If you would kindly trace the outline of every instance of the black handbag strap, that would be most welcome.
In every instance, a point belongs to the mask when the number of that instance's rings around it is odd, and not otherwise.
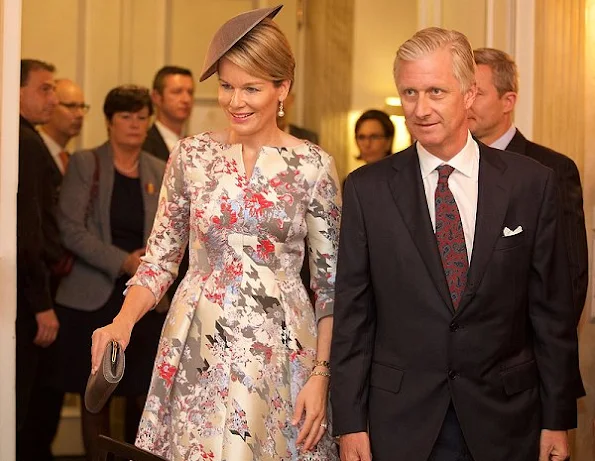
[[[98,196],[99,188],[100,170],[99,161],[99,157],[95,149],[90,150],[93,154],[95,162],[95,166],[92,181],[89,197],[85,214],[85,218],[84,222],[86,224],[93,208],[93,204]]]

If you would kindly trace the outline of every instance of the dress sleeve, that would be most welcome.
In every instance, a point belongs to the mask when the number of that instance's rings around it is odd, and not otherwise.
[[[157,304],[178,274],[178,267],[185,251],[189,236],[189,219],[190,201],[185,182],[184,162],[186,157],[183,141],[179,141],[171,152],[160,191],[159,202],[152,230],[147,243],[145,255],[141,258],[141,263],[134,277],[127,282],[128,286],[142,286],[150,289],[154,296]]]
[[[339,231],[341,212],[341,200],[338,177],[334,161],[332,157],[325,155],[322,160],[322,164],[314,186],[306,216],[309,263],[311,278],[311,286],[315,295],[315,301],[314,306],[317,320],[333,314],[334,294]]]

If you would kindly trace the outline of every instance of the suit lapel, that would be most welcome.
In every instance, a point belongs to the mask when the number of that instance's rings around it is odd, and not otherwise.
[[[429,213],[420,170],[415,144],[393,158],[393,167],[396,171],[389,181],[390,190],[413,240],[439,293],[450,310],[454,313],[453,307],[445,277]]]
[[[509,196],[508,184],[505,180],[504,174],[506,167],[497,151],[479,143],[480,149],[480,159],[478,185],[478,199],[474,242],[466,289],[457,312],[458,315],[473,298],[492,256],[493,249],[497,240],[501,235],[508,206]]]
[[[505,150],[517,153],[524,154],[526,153],[527,140],[518,129],[517,129],[512,139],[508,145],[507,145]]]

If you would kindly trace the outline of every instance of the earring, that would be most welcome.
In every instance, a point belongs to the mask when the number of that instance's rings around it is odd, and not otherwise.
[[[277,113],[278,117],[283,118],[285,114],[284,110],[283,101],[279,101],[278,111]]]

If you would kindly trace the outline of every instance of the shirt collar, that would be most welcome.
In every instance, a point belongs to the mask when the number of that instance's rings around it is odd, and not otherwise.
[[[464,175],[470,178],[477,178],[478,167],[479,163],[479,149],[478,145],[472,137],[470,132],[468,132],[467,141],[463,149],[454,156],[449,161],[445,162],[432,154],[428,151],[418,142],[416,144],[417,151],[419,159],[422,179],[426,178],[430,174],[439,166],[443,164],[448,164]]]
[[[154,123],[164,140],[166,144],[170,150],[181,138],[173,131],[167,127],[157,119]]]
[[[59,157],[59,153],[66,150],[61,146],[41,128],[38,131],[40,135],[45,143],[48,149],[53,157]]]
[[[490,147],[495,148],[501,150],[505,150],[513,138],[516,133],[516,127],[512,123],[508,130],[499,138],[490,145]]]

